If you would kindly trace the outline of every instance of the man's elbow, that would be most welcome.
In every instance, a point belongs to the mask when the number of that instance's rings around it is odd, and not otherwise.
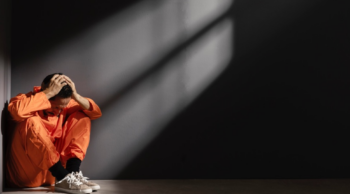
[[[10,113],[12,120],[17,121],[15,122],[20,122],[27,118],[26,115],[22,114],[21,114],[18,112],[10,112]]]
[[[99,118],[103,115],[102,114],[100,111],[97,115],[96,113],[92,118],[91,116],[91,120],[94,120]]]
[[[17,122],[20,122],[27,118],[28,118],[28,114],[25,114],[17,108],[13,106],[10,106],[9,105],[8,110],[13,120]]]

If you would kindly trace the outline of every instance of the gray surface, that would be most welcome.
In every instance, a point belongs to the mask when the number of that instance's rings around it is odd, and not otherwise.
[[[311,179],[307,180],[303,179],[297,180],[299,179],[269,179],[264,180],[254,179],[251,180],[247,179],[237,179],[235,180],[102,180],[94,181],[101,185],[101,190],[93,193],[98,194],[282,194],[346,194],[350,193],[350,179]],[[42,188],[22,189],[17,189],[7,190],[2,193],[6,194],[29,194],[56,193],[53,187],[40,187]]]
[[[10,72],[11,68],[10,61],[10,40],[9,36],[10,30],[10,0],[2,0],[0,3],[0,124],[1,122],[0,128],[4,127],[3,126],[1,118],[2,118],[2,112],[4,108],[5,104],[9,99],[10,93]],[[0,192],[3,187],[3,175],[4,177],[3,170],[3,136],[1,132],[0,135],[0,173]],[[3,131],[3,129],[0,130]]]

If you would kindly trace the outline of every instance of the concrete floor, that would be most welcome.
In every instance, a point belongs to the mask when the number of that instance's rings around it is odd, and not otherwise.
[[[216,179],[212,180],[204,179],[188,180],[101,180],[93,181],[101,185],[101,189],[92,194],[350,194],[350,179],[230,179],[222,180]],[[62,193],[60,192],[55,192],[53,187],[37,187],[39,188],[17,189],[6,189],[2,192],[5,194],[32,194],[55,193]]]

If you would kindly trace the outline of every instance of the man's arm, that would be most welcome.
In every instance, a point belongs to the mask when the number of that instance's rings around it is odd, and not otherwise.
[[[74,83],[69,77],[65,76],[65,80],[71,87],[73,92],[72,97],[74,100],[73,102],[69,104],[67,115],[68,113],[68,115],[73,113],[77,111],[83,111],[86,115],[90,117],[91,121],[92,120],[96,119],[102,116],[102,113],[99,107],[92,99],[83,97],[77,93],[76,88]]]
[[[44,91],[36,93],[31,92],[27,94],[20,94],[15,97],[11,99],[9,104],[8,109],[10,113],[14,120],[19,121],[21,121],[27,118],[34,116],[36,111],[44,110],[52,107],[51,106],[49,99],[59,93],[63,86],[67,85],[63,76],[57,74],[52,77],[52,78],[49,85]]]
[[[27,94],[20,94],[15,97],[11,99],[9,104],[8,109],[11,115],[14,120],[19,122],[22,121],[27,118],[31,117],[35,115],[35,112],[42,110],[47,109],[51,107],[51,105],[45,94],[41,92],[35,94],[31,92]]]
[[[74,112],[81,111],[83,112],[92,120],[96,119],[102,116],[102,113],[99,107],[93,100],[89,98],[84,98],[87,99],[90,105],[90,108],[85,110],[74,100],[71,100],[71,101],[67,107],[67,115],[70,115],[74,113]]]

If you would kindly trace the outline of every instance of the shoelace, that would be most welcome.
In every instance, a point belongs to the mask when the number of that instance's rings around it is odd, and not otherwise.
[[[79,171],[81,172],[74,174],[76,175],[76,179],[77,178],[84,183],[88,182],[87,178],[88,180],[89,178],[88,177],[84,177],[82,173],[82,171]]]
[[[84,183],[80,182],[80,180],[76,178],[74,172],[72,172],[72,173],[68,175],[63,179],[56,183],[58,183],[58,184],[64,181],[64,180],[68,180],[66,181],[68,182],[70,187],[71,187],[71,184],[76,184],[78,186]]]

